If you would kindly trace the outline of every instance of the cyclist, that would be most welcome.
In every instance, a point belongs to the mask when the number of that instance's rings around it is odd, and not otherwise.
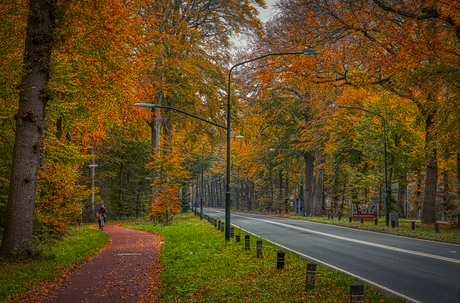
[[[107,210],[106,209],[104,206],[104,204],[102,204],[98,211],[98,214],[100,214],[99,225],[100,230],[103,230],[103,227],[106,221]]]

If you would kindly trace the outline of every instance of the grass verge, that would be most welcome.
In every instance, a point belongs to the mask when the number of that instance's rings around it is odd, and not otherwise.
[[[263,247],[264,258],[256,258],[256,240],[260,239],[251,235],[251,251],[244,251],[244,232],[235,228],[235,234],[241,234],[242,241],[238,243],[233,239],[229,242],[224,241],[224,233],[215,228],[205,220],[201,221],[191,213],[176,216],[172,226],[163,226],[145,222],[130,223],[122,225],[134,229],[150,231],[161,235],[165,241],[163,245],[160,257],[163,263],[163,270],[161,274],[162,289],[161,302],[318,302],[350,302],[350,285],[359,281],[344,274],[318,266],[317,270],[316,289],[305,291],[306,268],[308,261],[300,258],[297,254],[286,251],[286,267],[282,270],[276,270],[276,260],[277,252],[280,248],[264,240]],[[378,291],[365,286],[365,295],[364,302],[406,302],[400,299],[387,297]]]
[[[394,228],[390,226],[386,227],[384,218],[380,219],[377,226],[373,221],[365,221],[361,224],[359,221],[349,222],[347,217],[339,221],[338,218],[330,219],[327,217],[315,217],[309,218],[298,216],[292,216],[289,218],[293,219],[306,220],[314,222],[336,225],[346,227],[359,229],[402,236],[449,243],[460,244],[460,229],[453,225],[449,224],[439,224],[439,233],[436,233],[434,224],[422,224],[416,221],[414,230],[411,229],[411,220],[399,220],[399,226]]]
[[[52,278],[60,276],[63,267],[71,266],[77,263],[82,263],[102,249],[111,238],[105,233],[88,227],[69,231],[69,236],[62,239],[47,247],[46,251],[49,258],[45,260],[34,260],[22,261],[0,260],[0,301],[7,301],[10,296],[21,294],[33,286]]]

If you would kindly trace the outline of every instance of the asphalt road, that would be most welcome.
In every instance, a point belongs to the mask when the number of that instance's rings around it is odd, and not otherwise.
[[[256,215],[232,212],[231,217],[231,224],[279,245],[324,265],[344,272],[360,279],[364,282],[381,290],[388,294],[396,295],[412,302],[449,303],[460,303],[460,245],[449,244],[403,237],[377,233],[299,220],[294,220],[272,216]],[[224,221],[225,217],[224,211],[219,209],[204,209],[204,213]]]

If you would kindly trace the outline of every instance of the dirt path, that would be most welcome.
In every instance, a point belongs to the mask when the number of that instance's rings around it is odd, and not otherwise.
[[[68,303],[93,302],[158,302],[159,278],[160,265],[158,259],[161,244],[161,240],[158,236],[145,232],[128,229],[109,224],[104,227],[104,231],[111,237],[111,244],[82,266],[65,284],[62,288],[49,295],[43,302],[50,303],[64,302]]]

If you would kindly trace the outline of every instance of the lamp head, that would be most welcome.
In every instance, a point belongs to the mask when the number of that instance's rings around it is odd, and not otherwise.
[[[236,139],[242,139],[245,137],[240,135],[239,135],[234,137]]]
[[[273,151],[272,152],[276,150],[275,148],[270,148],[269,151]]]
[[[89,165],[88,166],[88,167],[93,168],[98,167],[98,165],[96,164],[91,164]]]
[[[332,109],[340,108],[340,105],[336,104],[332,104],[328,106]]]
[[[302,49],[302,53],[305,55],[316,55],[318,54],[316,50],[312,48],[305,48],[307,49]]]
[[[136,103],[135,102],[134,107],[141,108],[155,108],[155,104],[143,103]]]

